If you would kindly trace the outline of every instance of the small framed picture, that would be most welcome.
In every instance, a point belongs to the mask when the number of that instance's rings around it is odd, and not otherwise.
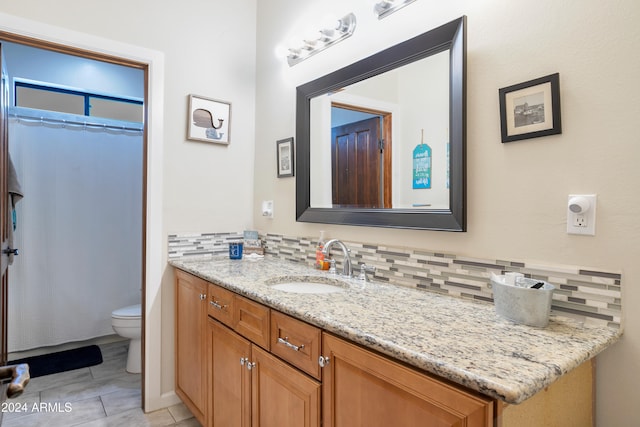
[[[291,137],[286,139],[280,140],[277,141],[277,174],[278,178],[285,177],[290,177],[294,176],[294,139],[295,138]]]
[[[561,133],[561,120],[559,82],[559,73],[550,75],[515,85],[499,89],[499,94],[501,125],[501,135],[503,143]]]
[[[231,104],[227,102],[195,95],[189,95],[189,103],[187,124],[187,139],[197,141],[201,141],[220,144],[230,144],[230,132]]]

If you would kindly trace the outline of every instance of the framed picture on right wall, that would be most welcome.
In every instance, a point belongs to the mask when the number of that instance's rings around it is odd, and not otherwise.
[[[499,94],[501,125],[501,137],[503,143],[561,133],[561,122],[559,80],[559,73],[550,75],[500,89]]]

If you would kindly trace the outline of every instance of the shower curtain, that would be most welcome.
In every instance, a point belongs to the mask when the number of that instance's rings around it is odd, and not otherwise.
[[[17,208],[17,227],[15,236],[20,253],[9,271],[8,347],[11,352],[76,341],[112,334],[111,313],[114,309],[141,302],[142,264],[142,249],[143,147],[142,132],[11,118],[9,129],[10,149],[25,196]]]

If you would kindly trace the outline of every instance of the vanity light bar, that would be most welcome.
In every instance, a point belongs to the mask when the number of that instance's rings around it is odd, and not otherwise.
[[[374,8],[374,12],[378,15],[378,20],[382,19],[409,4],[414,2],[416,0],[382,0],[376,4]]]
[[[322,29],[318,31],[318,37],[314,39],[305,39],[300,46],[292,47],[288,49],[287,61],[290,67],[304,60],[338,42],[352,35],[356,26],[356,19],[355,14],[351,13],[335,21],[335,25]]]

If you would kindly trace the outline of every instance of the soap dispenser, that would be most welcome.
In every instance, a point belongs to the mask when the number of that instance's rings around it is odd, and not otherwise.
[[[324,246],[325,242],[324,231],[320,231],[320,234],[316,248],[316,255],[315,268],[321,270],[325,270],[329,269],[329,263],[325,259],[323,252],[322,253]]]

